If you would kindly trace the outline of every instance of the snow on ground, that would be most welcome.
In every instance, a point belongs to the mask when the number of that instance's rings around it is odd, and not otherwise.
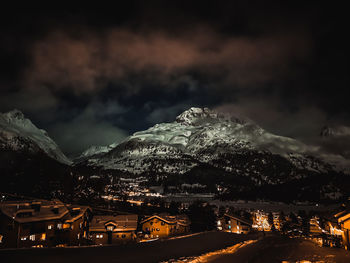
[[[247,240],[234,245],[227,248],[211,252],[209,252],[199,256],[189,257],[183,257],[177,260],[171,259],[170,260],[161,262],[162,263],[200,263],[209,262],[214,258],[224,255],[228,254],[232,254],[234,253],[241,248],[254,243],[258,241],[256,240]]]

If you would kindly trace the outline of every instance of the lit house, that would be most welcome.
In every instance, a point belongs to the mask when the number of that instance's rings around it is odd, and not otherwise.
[[[190,228],[190,221],[186,215],[182,215],[172,216],[165,214],[161,214],[159,215],[155,215],[147,217],[139,223],[142,225],[142,230],[144,234],[151,238],[162,238],[170,236],[175,235],[181,234],[189,232]]]
[[[340,227],[341,232],[342,236],[342,241],[345,248],[345,249],[350,250],[350,212],[346,210],[339,213],[338,213],[334,216],[337,220]],[[339,230],[338,232],[340,232]]]
[[[90,238],[93,244],[100,245],[109,244],[113,244],[126,243],[132,241],[136,239],[136,235],[135,233],[137,229],[138,217],[139,216],[131,214],[129,215],[105,216],[94,216],[91,222],[89,232]]]
[[[47,247],[56,246],[77,245],[83,243],[83,239],[88,227],[89,216],[91,213],[90,207],[76,207],[64,204],[58,200],[52,201],[41,200],[39,201],[13,201],[0,203],[0,248],[23,247]]]
[[[217,223],[218,225],[218,229],[223,231],[241,234],[246,234],[250,232],[252,227],[252,223],[250,220],[244,219],[234,215],[228,214],[224,214],[223,218],[219,219]]]

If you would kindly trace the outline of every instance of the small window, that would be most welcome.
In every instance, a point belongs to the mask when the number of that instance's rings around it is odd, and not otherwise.
[[[48,229],[50,230],[53,229],[53,225],[48,225]]]
[[[45,241],[46,239],[46,233],[42,233],[41,236],[40,240]]]
[[[58,224],[57,225],[57,229],[62,229],[62,224],[60,223]]]
[[[23,236],[22,238],[21,236],[21,241],[23,241],[27,240],[28,237],[27,236]]]
[[[64,223],[63,225],[63,229],[67,229],[71,228],[71,225],[67,223]]]
[[[35,241],[35,235],[30,235],[29,238],[31,241]]]
[[[156,231],[160,231],[160,229],[158,228],[156,228]]]
[[[80,239],[80,233],[77,234],[77,239]]]
[[[113,231],[114,230],[114,226],[107,226],[107,231]]]
[[[0,235],[0,243],[3,243],[3,235]]]
[[[82,227],[83,223],[80,223],[79,226],[80,230]]]
[[[152,222],[151,220],[150,225],[153,225],[153,221]]]
[[[125,238],[127,236],[124,234],[122,234],[122,238]]]
[[[165,222],[161,222],[161,225],[164,226],[165,224]]]

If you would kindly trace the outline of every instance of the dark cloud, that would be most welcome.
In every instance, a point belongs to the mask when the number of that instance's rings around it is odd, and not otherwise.
[[[345,56],[348,46],[343,35],[344,19],[340,11],[321,4],[315,5],[311,3],[282,5],[271,2],[248,4],[220,1],[214,5],[212,1],[203,1],[199,4],[186,1],[167,2],[161,1],[148,2],[130,1],[113,10],[39,11],[28,12],[19,10],[15,20],[12,12],[4,13],[1,19],[3,26],[0,54],[2,61],[0,76],[0,110],[5,111],[14,108],[22,109],[40,126],[48,130],[65,152],[75,153],[93,144],[108,144],[140,129],[144,129],[158,122],[173,120],[176,115],[190,106],[207,106],[251,118],[270,131],[311,142],[313,137],[318,135],[322,126],[330,122],[336,125],[349,125],[350,109],[347,99],[346,88],[349,84]],[[336,10],[338,15],[336,19],[328,19]]]
[[[122,114],[125,110],[124,108],[114,104],[103,105],[99,103],[92,103],[85,108],[80,114],[70,120],[55,123],[49,127],[49,132],[56,140],[59,145],[68,153],[74,157],[91,146],[96,145],[108,145],[115,142],[119,142],[127,137],[127,132],[115,126],[110,122],[104,120],[105,116]]]

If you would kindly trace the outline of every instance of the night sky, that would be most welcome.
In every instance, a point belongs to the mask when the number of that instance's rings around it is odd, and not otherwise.
[[[274,133],[299,139],[309,143],[318,143],[319,133],[324,125],[339,126],[350,126],[350,120],[348,52],[349,46],[346,8],[329,1],[324,5],[317,1],[304,1],[292,4],[281,4],[286,1],[235,2],[213,1],[123,1],[127,2],[105,10],[95,8],[90,10],[0,10],[0,49],[0,111],[4,112],[15,108],[19,109],[39,127],[45,129],[67,155],[77,154],[91,145],[104,145],[119,141],[136,131],[145,129],[159,122],[173,121],[178,114],[192,106],[207,107],[252,119],[264,128]],[[349,140],[342,139],[340,145],[350,148]]]

